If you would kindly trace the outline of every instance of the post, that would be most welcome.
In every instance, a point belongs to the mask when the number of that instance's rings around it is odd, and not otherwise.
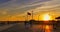
[[[24,20],[25,22],[26,20],[26,16],[23,16]]]
[[[33,19],[33,10],[32,12],[32,21]]]
[[[38,15],[38,20],[39,22],[40,15]]]
[[[27,22],[28,20],[28,13],[27,15]]]

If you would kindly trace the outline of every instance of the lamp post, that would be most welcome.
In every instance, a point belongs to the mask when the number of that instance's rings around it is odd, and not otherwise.
[[[32,21],[33,19],[33,10],[32,12]]]
[[[40,19],[40,15],[38,15],[38,22]]]

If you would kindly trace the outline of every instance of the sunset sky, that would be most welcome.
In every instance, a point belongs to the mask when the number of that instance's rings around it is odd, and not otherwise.
[[[43,14],[48,13],[50,13],[48,14],[54,18],[60,16],[60,0],[0,0],[0,21],[4,20],[3,21],[13,20],[17,21],[15,20],[24,20],[28,11],[29,12],[31,13],[32,9],[34,12],[33,11],[34,14],[34,19],[38,20],[38,16],[39,14],[41,18]],[[30,18],[32,17],[30,16],[29,16]]]

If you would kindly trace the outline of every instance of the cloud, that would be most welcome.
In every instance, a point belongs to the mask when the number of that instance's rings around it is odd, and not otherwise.
[[[0,4],[5,3],[11,0],[0,0]]]
[[[44,2],[44,0],[40,1],[42,0],[10,0],[9,2],[3,3],[0,5],[1,9],[7,9],[9,13],[7,14],[11,14],[9,15],[14,14],[20,12],[20,13],[31,9],[36,8],[35,6],[38,6],[42,3],[35,3],[38,2]],[[49,0],[45,0],[47,1]],[[27,10],[27,8],[28,8],[28,9]],[[24,11],[21,11],[22,10]]]
[[[6,1],[4,0],[5,2],[4,2],[1,0],[2,1],[2,4],[0,4],[0,14],[3,17],[4,15],[5,17],[7,16],[7,17],[14,16],[15,17],[17,16],[17,17],[21,15],[22,16],[26,15],[27,12],[29,11],[30,13],[33,9],[34,13],[38,14],[37,13],[42,13],[43,11],[51,11],[52,12],[54,10],[54,11],[57,11],[57,14],[60,9],[60,0],[10,0],[8,1],[6,0]],[[57,11],[58,10],[58,11]],[[59,13],[60,13],[60,12]],[[8,16],[9,15],[9,16]]]

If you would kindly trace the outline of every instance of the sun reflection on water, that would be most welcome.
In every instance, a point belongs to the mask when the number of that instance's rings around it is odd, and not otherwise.
[[[34,31],[32,32],[52,32],[53,28],[53,26],[51,25],[34,25],[34,27],[33,25],[31,29]]]
[[[45,32],[52,32],[53,26],[51,25],[46,25],[45,28]]]

